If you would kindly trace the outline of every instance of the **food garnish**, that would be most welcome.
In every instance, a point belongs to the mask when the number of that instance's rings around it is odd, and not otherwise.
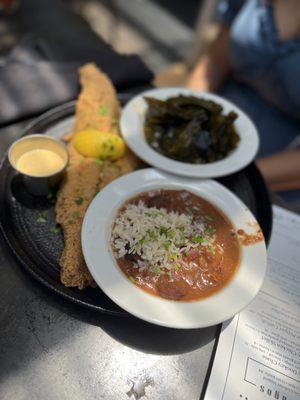
[[[239,243],[236,237],[233,238],[231,234],[233,227],[223,214],[212,205],[203,199],[185,190],[168,190],[162,189],[141,194],[126,202],[117,214],[111,233],[111,246],[118,265],[131,281],[143,289],[153,294],[170,299],[187,301],[194,300],[204,297],[223,287],[232,277],[238,265],[239,259]]]
[[[108,115],[109,110],[107,106],[103,105],[102,105],[100,106],[99,106],[97,111],[99,115],[104,116]]]
[[[53,226],[55,227],[51,227],[50,230],[51,233],[56,234],[60,232],[61,231],[59,227]]]
[[[44,212],[39,213],[38,217],[36,221],[38,223],[46,223],[47,221],[48,215],[46,211],[42,211]]]
[[[75,202],[78,206],[82,204],[84,200],[85,199],[81,196],[80,196],[76,198],[75,201]]]
[[[170,158],[180,161],[198,164],[208,163],[220,160],[226,157],[237,145],[240,139],[234,127],[234,122],[238,116],[235,112],[229,112],[226,116],[222,112],[222,106],[212,101],[192,96],[180,96],[170,98],[164,101],[155,98],[145,97],[148,107],[145,120],[144,130],[146,139],[149,145],[158,152]]]
[[[73,211],[71,214],[71,216],[75,218],[79,218],[80,216],[80,215],[79,211],[75,210],[77,211]]]

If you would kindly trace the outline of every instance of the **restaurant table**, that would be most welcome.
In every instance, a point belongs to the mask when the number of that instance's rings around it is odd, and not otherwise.
[[[132,317],[115,317],[104,315],[81,308],[53,294],[37,282],[19,266],[7,248],[1,235],[0,245],[0,399],[11,400],[29,399],[34,400],[92,399],[119,400],[138,397],[143,394],[144,387],[148,399],[177,400],[196,400],[202,398],[211,360],[220,327],[184,331],[159,327],[144,322]],[[24,127],[28,121],[23,121],[0,130],[0,157],[2,157],[10,144],[21,135]]]

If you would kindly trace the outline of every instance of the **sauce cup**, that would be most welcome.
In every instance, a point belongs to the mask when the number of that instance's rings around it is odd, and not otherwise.
[[[29,192],[33,195],[38,196],[46,196],[50,191],[54,187],[58,184],[68,163],[69,157],[65,144],[61,141],[53,137],[42,134],[31,134],[33,135],[28,135],[14,142],[10,147],[8,153],[8,158],[11,165],[18,173],[22,175],[24,184]],[[39,170],[41,165],[37,165],[36,171],[32,171],[28,172],[24,166],[18,165],[20,158],[29,152],[34,151],[35,150],[47,150],[50,152],[55,153],[55,157],[59,156],[61,162],[59,168],[49,169],[47,172]]]

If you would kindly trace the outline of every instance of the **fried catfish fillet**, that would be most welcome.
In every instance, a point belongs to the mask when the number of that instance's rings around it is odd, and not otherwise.
[[[91,158],[86,158],[79,154],[73,145],[72,140],[75,133],[85,129],[95,129],[119,135],[118,123],[120,112],[120,107],[114,87],[108,77],[104,74],[93,64],[88,64],[79,69],[81,84],[82,88],[76,106],[76,118],[73,132],[68,138],[69,164],[57,195],[56,210],[56,222],[62,226],[65,245],[60,261],[61,273],[61,282],[66,286],[76,287],[82,289],[90,285],[95,287],[95,283],[86,266],[81,249],[81,228],[83,219],[88,206],[99,190],[116,178],[138,168],[139,160],[127,149],[125,156],[116,161],[106,160],[102,162]]]

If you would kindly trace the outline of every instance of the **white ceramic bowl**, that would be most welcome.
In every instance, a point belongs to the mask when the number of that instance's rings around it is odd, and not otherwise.
[[[149,164],[173,174],[190,177],[207,178],[221,177],[235,172],[243,168],[253,160],[257,152],[259,145],[259,137],[255,126],[248,116],[239,108],[227,100],[217,95],[211,93],[192,91],[188,89],[180,88],[165,88],[161,89],[153,89],[142,93],[131,100],[123,109],[120,122],[120,126],[123,137],[127,144],[135,154]],[[157,98],[162,100],[179,95],[179,94],[190,95],[215,101],[223,107],[223,112],[226,113],[233,111],[239,115],[235,122],[235,126],[240,138],[237,148],[232,151],[229,155],[220,161],[204,164],[194,164],[177,161],[164,156],[156,151],[147,143],[144,133],[144,122],[147,109],[147,105],[143,97],[147,96]]]
[[[226,287],[209,297],[197,301],[183,302],[168,300],[149,294],[136,286],[125,276],[118,266],[113,256],[109,242],[112,225],[118,210],[125,201],[139,193],[159,188],[180,189],[186,189],[206,199],[216,206],[226,214],[236,228],[249,233],[257,223],[254,217],[244,204],[234,195],[221,185],[214,181],[206,180],[201,181],[173,176],[150,168],[131,173],[114,181],[103,189],[94,199],[90,205],[85,216],[82,229],[82,247],[85,260],[89,269],[97,284],[115,303],[135,316],[155,324],[176,328],[197,328],[215,325],[232,317],[251,302],[258,292],[263,282],[266,270],[266,249],[264,241],[248,246],[242,246],[240,266],[233,278]]]

